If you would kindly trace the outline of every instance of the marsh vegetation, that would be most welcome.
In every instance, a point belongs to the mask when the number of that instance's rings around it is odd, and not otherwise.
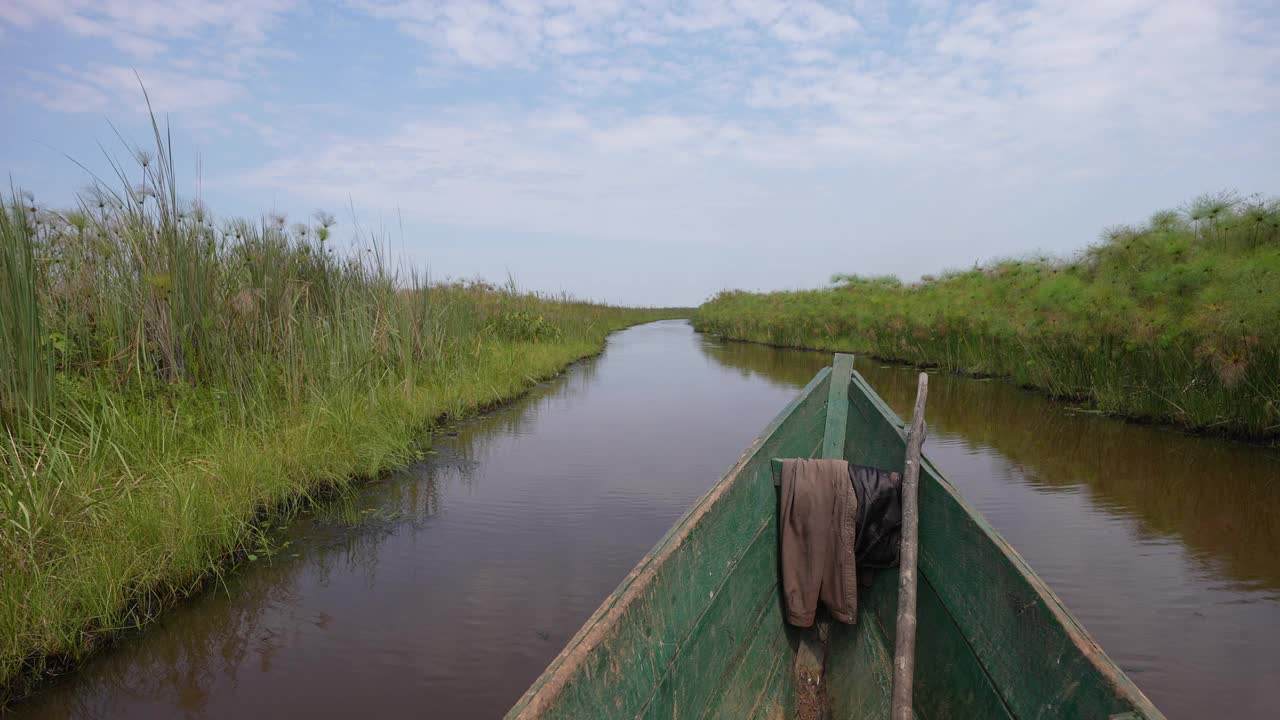
[[[50,664],[76,659],[122,628],[140,625],[238,560],[254,561],[262,526],[321,494],[415,458],[433,423],[511,398],[575,360],[600,350],[609,331],[682,312],[617,308],[478,283],[437,283],[390,260],[377,239],[358,234],[355,243],[339,242],[333,216],[323,213],[298,224],[276,215],[260,221],[218,220],[201,203],[180,197],[168,142],[156,126],[154,149],[134,152],[136,162],[113,164],[117,179],[94,183],[72,210],[43,209],[31,195],[14,190],[0,205],[0,633],[0,705]]]
[[[1047,257],[1002,260],[905,284],[895,277],[834,276],[833,287],[821,290],[767,293],[723,292],[696,310],[695,327],[731,338],[784,346],[851,351],[965,374],[1003,376],[1106,413],[1171,423],[1185,428],[1255,438],[1280,436],[1280,201],[1219,195],[1202,197],[1181,210],[1156,213],[1145,225],[1110,228],[1099,242],[1070,260]]]

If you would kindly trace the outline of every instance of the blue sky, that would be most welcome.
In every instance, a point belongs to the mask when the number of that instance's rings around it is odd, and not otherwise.
[[[775,289],[821,286],[833,272],[894,273],[907,279],[1000,256],[1073,252],[1094,241],[1105,226],[1136,221],[1212,190],[1280,195],[1280,10],[1271,2],[1159,0],[1039,0],[983,3],[741,0],[591,2],[358,0],[313,4],[288,0],[5,0],[0,3],[0,168],[50,206],[68,205],[88,178],[66,155],[102,172],[109,170],[98,144],[124,156],[109,121],[132,143],[148,140],[136,71],[173,129],[183,190],[225,216],[283,212],[300,221],[319,208],[335,212],[340,230],[381,229],[397,253],[440,278],[515,278],[523,287],[632,304],[695,304],[722,288]]]

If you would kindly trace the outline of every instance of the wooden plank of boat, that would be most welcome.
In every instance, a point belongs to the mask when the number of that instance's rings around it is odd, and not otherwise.
[[[777,494],[770,460],[777,457],[823,457],[829,430],[843,426],[843,456],[851,462],[901,471],[905,445],[903,423],[855,371],[846,390],[831,401],[832,370],[823,369],[762,433],[723,478],[689,510],[609,596],[511,710],[507,718],[780,718],[795,715],[794,665],[802,634],[784,622],[778,578]],[[1164,717],[1112,661],[1009,544],[961,498],[926,455],[920,465],[919,566],[914,711],[921,718],[1160,718]],[[860,594],[857,625],[832,625],[825,652],[825,680],[833,718],[888,718],[890,710],[898,572],[882,570]],[[837,368],[852,362],[837,356]]]

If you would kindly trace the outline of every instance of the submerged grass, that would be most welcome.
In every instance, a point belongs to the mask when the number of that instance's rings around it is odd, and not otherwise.
[[[1218,195],[1201,197],[1179,212],[1157,212],[1145,226],[1111,228],[1100,242],[1071,260],[1040,258],[1000,261],[907,284],[892,277],[836,276],[830,289],[756,294],[736,291],[721,293],[695,311],[695,327],[731,338],[785,346],[852,351],[966,374],[1004,376],[1055,395],[1075,399],[1105,413],[1170,423],[1189,429],[1263,440],[1280,437],[1280,201]]]
[[[423,276],[392,266],[375,243],[335,249],[332,217],[321,213],[312,222],[290,225],[280,216],[260,222],[217,222],[200,203],[179,201],[167,139],[155,126],[155,151],[136,153],[136,166],[115,165],[119,190],[97,181],[73,211],[41,210],[30,196],[15,191],[0,207],[0,615],[0,704],[19,695],[48,668],[78,659],[121,629],[137,626],[219,573],[253,546],[263,519],[293,511],[314,495],[412,460],[431,424],[512,398],[571,362],[600,350],[608,333],[624,326],[688,312],[619,308],[530,294],[480,283],[430,284]]]

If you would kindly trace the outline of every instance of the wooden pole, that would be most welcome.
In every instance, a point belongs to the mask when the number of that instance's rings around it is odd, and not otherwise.
[[[927,394],[928,376],[922,372],[919,376],[917,394],[912,416],[912,424],[907,438],[902,491],[902,530],[900,550],[900,570],[892,698],[892,720],[913,720],[912,695],[915,653],[916,618],[916,598],[918,567],[918,543],[919,521],[918,496],[919,468],[926,429],[924,417]]]

